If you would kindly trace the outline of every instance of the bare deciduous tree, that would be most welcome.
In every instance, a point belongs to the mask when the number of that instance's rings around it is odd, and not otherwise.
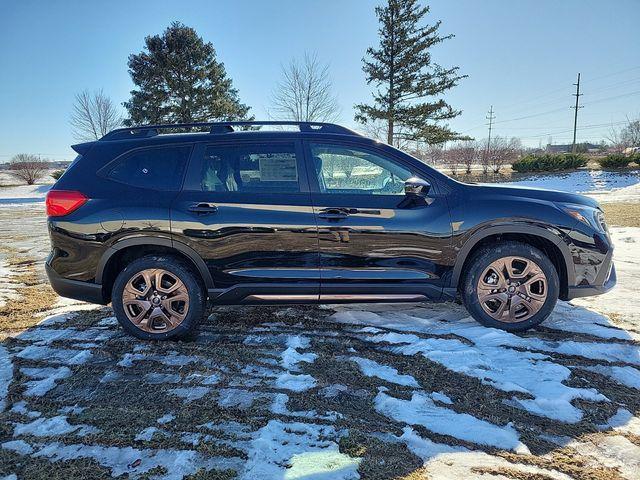
[[[123,119],[115,103],[101,90],[92,93],[87,90],[85,90],[75,96],[75,100],[72,111],[70,122],[73,129],[73,134],[77,139],[90,141],[99,139],[114,129],[122,125]]]
[[[460,158],[458,149],[455,145],[448,148],[443,148],[442,155],[442,160],[449,170],[450,174],[455,176],[458,172],[458,170],[461,166],[461,158]]]
[[[627,117],[627,122],[622,128],[611,128],[606,138],[610,144],[614,151],[621,153],[627,148],[640,146],[640,118],[633,119],[633,120]]]
[[[451,157],[451,161],[456,163],[456,169],[462,165],[465,169],[465,173],[470,174],[472,165],[478,159],[478,148],[476,142],[472,141],[462,141],[460,142],[456,142],[448,151],[448,156]]]
[[[30,185],[32,185],[45,176],[48,168],[48,162],[32,154],[17,154],[10,160],[9,170],[12,175]]]
[[[340,111],[337,98],[334,94],[328,65],[320,63],[316,55],[305,54],[301,62],[295,58],[287,65],[282,67],[282,78],[271,95],[272,111],[272,116],[284,119],[301,122],[308,121],[327,122],[334,121],[338,118]]]
[[[522,150],[522,146],[521,141],[517,138],[508,139],[504,137],[496,137],[491,140],[491,144],[486,149],[484,153],[482,165],[484,174],[490,167],[493,173],[499,173],[502,167],[507,164],[511,163],[517,159]]]

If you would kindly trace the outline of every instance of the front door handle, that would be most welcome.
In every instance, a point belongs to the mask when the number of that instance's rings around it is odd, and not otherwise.
[[[218,210],[218,208],[214,203],[201,202],[199,203],[194,203],[187,209],[191,212],[193,212],[199,215],[203,215],[216,213]]]
[[[332,220],[336,220],[343,219],[348,217],[350,213],[350,209],[345,208],[333,207],[329,207],[323,209],[319,211],[318,217],[323,219]]]

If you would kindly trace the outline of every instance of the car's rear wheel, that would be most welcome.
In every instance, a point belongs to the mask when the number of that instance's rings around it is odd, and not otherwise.
[[[537,248],[527,244],[516,242],[505,242],[489,248],[484,248],[475,253],[469,264],[462,286],[462,299],[469,313],[479,322],[486,326],[512,331],[521,331],[534,327],[542,322],[549,316],[556,304],[559,293],[559,281],[556,269],[547,256]]]
[[[128,333],[145,340],[159,340],[183,338],[192,334],[197,327],[205,311],[206,301],[203,288],[196,275],[189,266],[177,258],[161,255],[149,255],[133,261],[122,270],[115,280],[112,295],[112,305],[119,322]]]

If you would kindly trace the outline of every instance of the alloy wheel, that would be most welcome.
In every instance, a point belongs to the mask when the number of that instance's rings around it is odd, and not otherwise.
[[[128,319],[136,326],[145,332],[160,333],[171,331],[180,325],[187,315],[189,304],[189,296],[186,286],[175,274],[163,269],[145,269],[133,275],[126,285],[123,292],[123,306]]]
[[[494,319],[501,322],[512,323],[525,321],[534,315],[542,308],[546,301],[548,285],[546,276],[540,267],[532,260],[516,256],[509,256],[498,259],[485,268],[479,279],[477,287],[477,294],[479,302],[483,310]]]

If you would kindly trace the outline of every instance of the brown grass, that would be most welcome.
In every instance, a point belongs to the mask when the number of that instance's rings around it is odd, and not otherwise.
[[[497,476],[502,476],[516,480],[552,480],[555,478],[546,474],[526,472],[520,470],[503,467],[474,467],[470,470],[481,475],[486,474]]]
[[[20,272],[11,279],[22,285],[15,290],[20,299],[8,300],[4,306],[0,308],[0,340],[37,324],[41,319],[41,313],[50,310],[58,297],[48,284],[42,282],[35,269],[35,261],[30,259],[21,259],[13,257],[8,261],[11,269]]]
[[[629,227],[640,227],[640,203],[604,203],[600,205],[603,208],[607,222],[610,226]]]
[[[546,457],[527,455],[521,455],[508,452],[500,452],[498,455],[515,464],[527,464],[539,467],[548,470],[555,470],[566,474],[574,478],[578,478],[584,480],[623,480],[617,469],[604,467],[592,467],[587,460],[583,457],[574,449],[567,447],[555,449]]]

